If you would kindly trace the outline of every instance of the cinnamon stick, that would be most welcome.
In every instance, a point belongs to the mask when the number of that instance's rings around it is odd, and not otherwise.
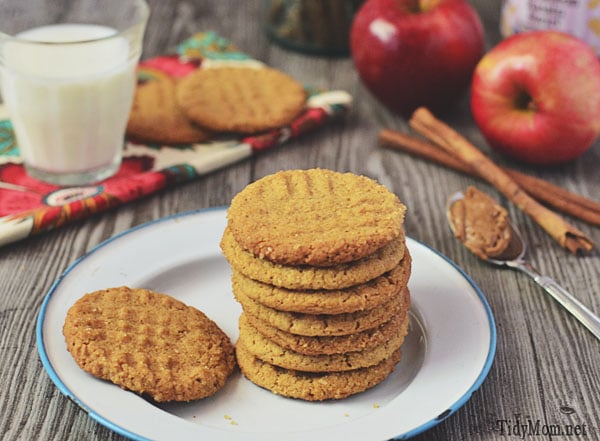
[[[533,197],[562,212],[595,225],[600,226],[600,203],[586,198],[580,195],[570,192],[563,188],[552,184],[539,178],[510,169],[505,169],[510,176],[517,181],[522,188]]]
[[[600,202],[588,199],[542,179],[518,171],[510,168],[500,167],[522,188],[532,197],[561,212],[600,227]],[[475,177],[481,178],[470,166],[433,144],[404,133],[387,129],[382,129],[379,134],[379,140],[382,145],[409,153],[413,155],[425,158],[435,163]]]
[[[556,213],[543,206],[524,191],[511,176],[498,166],[477,148],[450,127],[438,119],[426,108],[421,107],[414,112],[409,122],[411,127],[444,149],[470,166],[477,174],[495,187],[518,207],[527,214],[563,247],[575,254],[583,251],[590,252],[593,248],[593,242],[582,232],[568,223]]]

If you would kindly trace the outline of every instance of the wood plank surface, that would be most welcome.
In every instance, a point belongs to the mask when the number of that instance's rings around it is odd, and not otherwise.
[[[152,12],[145,39],[143,58],[173,50],[174,45],[199,30],[214,30],[235,42],[242,51],[287,72],[306,84],[348,91],[354,98],[353,110],[344,120],[291,142],[285,146],[191,182],[51,232],[0,248],[0,440],[123,440],[121,436],[93,421],[86,413],[60,393],[44,370],[37,352],[35,329],[37,316],[45,294],[67,266],[102,241],[139,224],[176,213],[207,207],[227,205],[233,196],[249,182],[280,169],[320,167],[363,174],[376,178],[397,194],[409,208],[405,224],[408,235],[440,251],[461,266],[480,287],[490,303],[497,325],[497,354],[487,380],[463,407],[438,425],[414,439],[421,441],[464,440],[503,441],[522,438],[507,432],[509,425],[530,420],[545,425],[585,425],[586,434],[578,437],[541,435],[525,439],[546,440],[575,439],[600,440],[600,343],[523,274],[486,265],[468,252],[453,238],[445,220],[444,206],[447,195],[472,183],[504,202],[530,244],[530,260],[543,272],[553,277],[593,310],[600,313],[600,257],[597,251],[586,257],[571,256],[490,186],[458,173],[377,145],[377,134],[380,128],[403,129],[407,122],[389,112],[373,99],[361,84],[351,59],[315,57],[287,51],[270,43],[260,24],[260,1],[183,0],[149,0]],[[498,162],[534,174],[587,197],[600,199],[600,142],[572,164],[543,170],[509,163],[503,158],[490,154]],[[489,151],[470,116],[467,96],[444,119],[482,149]],[[498,41],[500,0],[481,0],[471,2],[480,10],[486,29],[486,42],[489,47]],[[570,220],[600,245],[600,229],[574,219]],[[55,0],[51,4],[58,9],[63,1]]]

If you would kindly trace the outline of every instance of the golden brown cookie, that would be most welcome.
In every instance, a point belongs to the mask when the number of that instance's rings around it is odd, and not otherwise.
[[[244,376],[257,385],[283,396],[311,401],[319,401],[345,398],[364,391],[377,385],[387,378],[393,371],[395,366],[400,360],[401,355],[399,349],[388,358],[374,366],[349,371],[322,373],[310,373],[280,368],[264,362],[251,354],[239,341],[236,345],[236,357],[241,370]]]
[[[239,293],[234,293],[235,297],[242,306],[244,312],[274,327],[289,333],[307,336],[340,336],[364,331],[378,326],[386,322],[396,315],[401,314],[408,310],[410,306],[410,295],[407,287],[400,294],[394,297],[388,302],[370,310],[332,315],[322,314],[307,314],[279,311],[262,305]]]
[[[225,257],[233,268],[249,278],[268,284],[294,290],[328,290],[341,289],[367,282],[393,269],[402,259],[406,250],[404,233],[402,231],[399,237],[370,255],[357,261],[328,267],[291,266],[278,264],[257,257],[240,247],[227,226],[221,241],[221,248]]]
[[[242,314],[239,321],[239,340],[247,350],[258,358],[270,364],[284,368],[307,372],[338,372],[367,367],[377,364],[388,357],[401,346],[408,329],[408,321],[406,317],[406,326],[398,327],[390,338],[377,346],[359,351],[331,354],[308,355],[299,353],[281,346],[267,338],[253,327]]]
[[[233,270],[232,279],[233,292],[240,292],[259,303],[281,311],[297,312],[313,314],[332,314],[347,313],[374,308],[388,301],[407,285],[411,270],[411,258],[407,248],[399,265],[388,272],[366,283],[339,290],[290,290],[259,282],[242,275],[239,271]]]
[[[407,310],[396,315],[386,322],[373,328],[360,332],[339,336],[316,336],[312,337],[288,333],[272,326],[265,322],[251,315],[246,314],[242,315],[248,323],[265,337],[280,346],[300,354],[311,355],[324,355],[339,354],[370,349],[382,344],[393,336],[403,326],[408,326]]]
[[[276,69],[265,67],[258,68],[250,67],[222,67],[201,68],[184,78],[177,84],[177,101],[188,118],[211,131],[224,132],[234,132],[248,134],[269,130],[287,125],[303,110],[307,95],[302,85],[291,77]]]
[[[132,139],[147,142],[163,144],[187,144],[205,141],[211,136],[210,132],[195,125],[187,118],[177,104],[175,91],[176,81],[161,71],[147,67],[140,67],[138,71],[139,80],[136,89],[133,103],[126,130],[127,135]]]
[[[133,289],[126,287],[118,287],[88,293],[82,297],[68,310],[63,329],[68,350],[81,368],[92,375],[112,382],[124,388],[150,397],[157,402],[195,400],[213,395],[224,385],[235,366],[233,347],[229,339],[219,327],[202,312],[167,295],[144,289]]]
[[[261,258],[284,265],[332,266],[365,258],[401,236],[406,208],[392,192],[382,185],[367,177],[349,173],[341,173],[324,169],[288,170],[269,175],[248,185],[234,197],[228,210],[228,225],[237,243],[245,250]]]

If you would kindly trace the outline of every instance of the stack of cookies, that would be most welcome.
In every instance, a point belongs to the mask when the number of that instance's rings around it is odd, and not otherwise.
[[[228,223],[221,241],[221,248],[232,269],[232,291],[244,310],[239,319],[239,338],[236,344],[236,355],[241,371],[250,381],[280,395],[312,401],[344,398],[377,385],[391,373],[400,358],[400,349],[408,330],[410,297],[407,285],[411,269],[411,259],[405,244],[403,222],[406,209],[396,196],[383,186],[366,177],[320,169],[283,171],[263,178],[249,185],[234,198],[228,211]]]

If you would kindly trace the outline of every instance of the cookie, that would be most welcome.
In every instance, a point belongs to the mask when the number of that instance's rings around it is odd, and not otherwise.
[[[232,277],[232,287],[235,292],[240,292],[255,301],[264,305],[281,311],[298,312],[312,314],[332,314],[347,313],[374,308],[388,301],[406,286],[411,272],[411,258],[407,249],[400,263],[390,271],[366,283],[339,290],[311,290],[305,291],[285,289],[253,280],[243,275],[239,271],[233,270]]]
[[[268,284],[294,290],[330,290],[341,289],[367,282],[393,269],[403,258],[405,251],[405,238],[403,232],[394,240],[371,255],[357,261],[330,267],[289,266],[274,263],[257,257],[239,246],[228,227],[224,231],[220,244],[224,255],[233,269],[249,278]]]
[[[177,85],[177,101],[188,118],[197,124],[212,131],[251,134],[288,125],[303,110],[307,95],[301,84],[281,71],[266,67],[228,67],[222,66],[200,69],[183,78]]]
[[[167,295],[144,289],[133,289],[126,287],[117,287],[88,293],[82,297],[68,310],[63,329],[68,350],[81,368],[96,377],[110,381],[123,388],[149,397],[157,402],[198,400],[215,394],[224,384],[236,365],[233,347],[226,334],[202,312]]]
[[[397,329],[389,339],[377,346],[360,351],[353,351],[344,353],[309,355],[299,353],[281,346],[258,332],[242,315],[239,321],[239,339],[247,350],[256,357],[270,364],[284,368],[307,372],[337,372],[357,369],[374,365],[387,358],[402,345],[408,326]]]
[[[409,322],[408,311],[402,311],[383,324],[365,331],[341,336],[321,336],[311,337],[288,333],[272,326],[250,315],[244,314],[240,317],[240,333],[243,324],[247,329],[248,325],[264,337],[281,348],[303,355],[314,356],[329,355],[372,350],[390,340],[400,333],[407,335]]]
[[[177,104],[175,90],[177,81],[159,70],[141,66],[138,71],[139,80],[137,84],[132,107],[127,125],[126,132],[131,139],[146,142],[162,144],[185,144],[201,142],[210,138],[210,132],[195,125],[189,121]]]
[[[333,266],[365,258],[401,236],[406,208],[392,192],[372,179],[350,173],[341,173],[324,169],[288,170],[269,175],[248,185],[234,197],[228,210],[228,226],[237,243],[245,250],[261,258],[284,265]]]
[[[410,295],[407,287],[400,294],[394,297],[388,302],[370,310],[332,315],[322,314],[307,314],[279,311],[262,305],[239,293],[234,293],[236,299],[242,306],[244,312],[274,327],[289,333],[307,336],[338,336],[352,334],[376,327],[386,322],[396,315],[408,310],[410,306]]]
[[[318,401],[340,399],[362,392],[379,384],[391,374],[401,357],[400,350],[395,351],[391,356],[374,366],[348,371],[324,373],[309,373],[286,369],[274,366],[259,359],[250,353],[239,341],[236,345],[236,357],[242,373],[245,377],[255,384],[283,396],[311,401]]]

